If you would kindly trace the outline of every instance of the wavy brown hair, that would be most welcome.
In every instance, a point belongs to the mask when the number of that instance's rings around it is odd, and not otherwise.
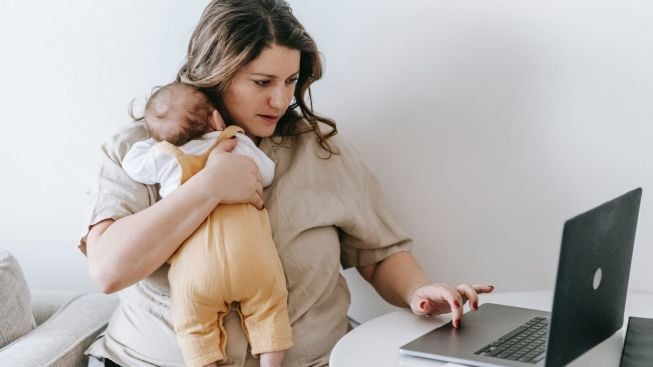
[[[336,124],[331,118],[317,115],[313,110],[310,88],[311,84],[322,77],[323,69],[318,49],[316,43],[293,14],[289,5],[283,0],[213,0],[206,7],[191,37],[185,62],[178,72],[177,81],[192,85],[205,92],[216,106],[222,106],[221,95],[240,68],[257,58],[264,49],[275,44],[300,51],[300,67],[298,80],[294,93],[294,100],[278,123],[274,135],[282,137],[298,135],[309,132],[313,132],[322,148],[330,154],[339,154],[329,144],[327,139],[337,134]],[[323,133],[320,124],[327,125],[331,130]]]

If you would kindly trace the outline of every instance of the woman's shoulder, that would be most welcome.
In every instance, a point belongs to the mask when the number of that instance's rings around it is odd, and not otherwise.
[[[133,121],[126,124],[122,126],[112,135],[105,141],[104,145],[110,145],[126,143],[130,145],[138,141],[144,140],[149,138],[149,134],[145,125],[144,121]]]
[[[376,179],[363,156],[348,137],[341,133],[326,139],[334,154],[330,153],[324,149],[315,133],[309,132],[293,137],[286,148],[275,148],[278,176],[285,176],[285,179],[293,181],[292,187],[305,187],[322,188],[331,195],[337,195],[343,197],[351,197],[360,195],[371,187],[376,187],[377,183]]]
[[[322,143],[314,132],[308,132],[303,134],[293,137],[293,141],[289,144],[290,150],[291,160],[297,162],[303,162],[303,165],[309,165],[318,167],[335,175],[337,173],[350,175],[367,171],[367,166],[363,157],[352,142],[340,132],[326,139]],[[327,143],[330,151],[325,148]]]
[[[304,152],[302,153],[311,152],[316,153],[315,156],[323,158],[336,158],[344,154],[348,155],[352,153],[358,154],[355,148],[345,136],[340,132],[336,130],[334,134],[330,137],[326,138],[332,131],[330,127],[323,127],[320,131],[325,138],[322,142],[314,131],[309,131],[296,136],[289,145],[294,146],[295,149]],[[327,147],[331,150],[332,154],[326,149]]]
[[[134,121],[128,123],[120,128],[103,143],[102,148],[107,154],[120,160],[124,157],[132,146],[137,142],[145,140],[149,138],[149,134],[143,121]]]

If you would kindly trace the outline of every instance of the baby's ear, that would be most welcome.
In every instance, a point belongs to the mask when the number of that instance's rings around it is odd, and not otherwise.
[[[224,121],[221,116],[217,110],[218,109],[214,109],[211,116],[213,126],[217,131],[221,131],[225,129],[225,125]]]

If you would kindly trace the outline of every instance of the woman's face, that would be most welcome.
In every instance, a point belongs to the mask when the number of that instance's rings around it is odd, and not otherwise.
[[[248,136],[255,138],[267,137],[273,134],[279,120],[287,110],[293,96],[298,76],[300,64],[300,51],[273,44],[271,47],[264,49],[258,57],[240,69],[223,93],[222,104],[228,115],[229,121],[238,125],[244,129]]]

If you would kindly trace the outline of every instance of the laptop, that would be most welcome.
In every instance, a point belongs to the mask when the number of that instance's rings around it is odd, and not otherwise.
[[[401,347],[401,354],[476,366],[544,366],[549,367],[566,365],[619,330],[623,324],[625,303],[642,189],[638,188],[575,217],[565,222],[564,226],[552,312],[487,303],[481,305],[477,311],[466,313],[460,329],[454,329],[451,322],[428,333]]]

